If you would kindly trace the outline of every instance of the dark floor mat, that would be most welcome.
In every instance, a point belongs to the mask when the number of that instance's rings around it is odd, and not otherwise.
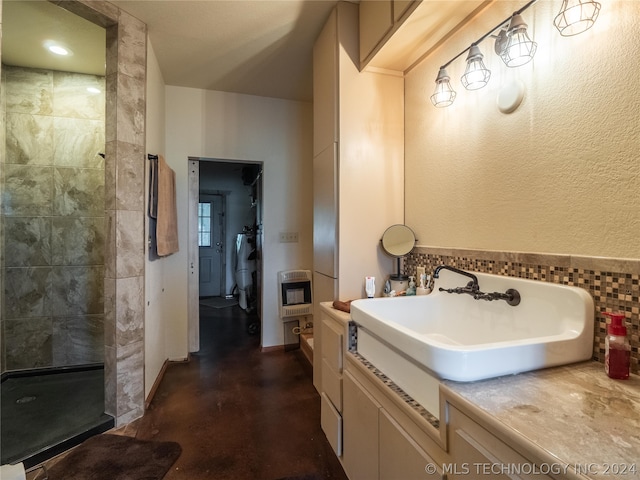
[[[143,441],[131,437],[107,434],[101,434],[93,437],[83,443],[47,470],[48,480],[129,480],[134,479],[159,480],[163,478],[171,466],[180,455],[182,450],[179,444],[175,442]]]

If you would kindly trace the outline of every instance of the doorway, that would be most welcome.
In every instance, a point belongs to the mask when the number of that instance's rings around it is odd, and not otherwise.
[[[248,314],[257,316],[258,322],[246,330],[249,335],[260,332],[261,283],[262,209],[262,163],[246,161],[242,162],[221,159],[193,158],[189,159],[189,262],[190,266],[189,303],[189,352],[200,351],[199,321],[201,305],[217,308],[238,307]]]
[[[224,275],[225,267],[225,208],[225,196],[221,194],[208,194],[200,193],[199,197],[198,212],[199,281],[199,297],[226,297],[226,275]]]

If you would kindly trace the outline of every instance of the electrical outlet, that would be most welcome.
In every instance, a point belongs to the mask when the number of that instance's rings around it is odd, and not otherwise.
[[[279,237],[280,244],[281,243],[297,243],[298,241],[298,232],[280,232]]]

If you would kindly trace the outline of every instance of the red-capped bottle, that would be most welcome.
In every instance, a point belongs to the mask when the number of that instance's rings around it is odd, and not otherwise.
[[[603,315],[607,316],[612,320],[607,330],[608,334],[605,340],[605,371],[610,378],[617,379],[628,379],[630,366],[630,345],[627,336],[627,330],[624,324],[625,314],[619,312],[615,313],[607,312],[603,312]]]

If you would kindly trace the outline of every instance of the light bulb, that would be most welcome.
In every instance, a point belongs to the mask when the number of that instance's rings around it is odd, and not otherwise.
[[[572,36],[583,32],[592,27],[598,17],[601,6],[600,3],[593,0],[563,0],[559,13],[555,18],[553,23],[559,31],[562,36]]]
[[[450,84],[450,78],[447,73],[445,68],[441,67],[435,82],[436,82],[436,88],[430,98],[434,106],[439,107],[445,107],[451,105],[455,99],[456,93],[452,88]]]
[[[525,64],[532,60],[537,48],[537,44],[528,37],[527,30],[527,25],[519,14],[514,14],[511,20],[508,31],[508,40],[501,55],[501,57],[506,65],[510,67],[517,67]]]
[[[461,82],[466,89],[471,90],[475,90],[484,87],[490,79],[491,73],[486,67],[483,62],[483,56],[478,46],[473,43],[469,49],[469,53],[466,60],[467,62],[467,66],[464,73],[461,78]]]

